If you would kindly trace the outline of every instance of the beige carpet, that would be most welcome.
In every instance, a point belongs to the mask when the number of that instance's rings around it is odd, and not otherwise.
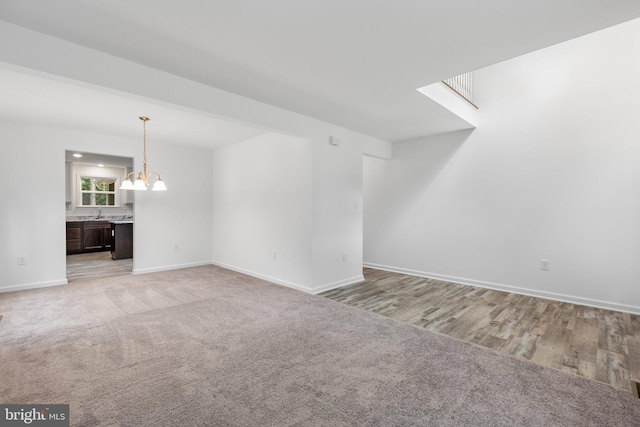
[[[311,296],[216,267],[208,266],[160,273],[91,280],[65,286],[0,295],[0,403],[70,403],[72,425],[85,426],[448,426],[638,426],[640,403],[627,392],[496,353],[492,351],[315,296]]]

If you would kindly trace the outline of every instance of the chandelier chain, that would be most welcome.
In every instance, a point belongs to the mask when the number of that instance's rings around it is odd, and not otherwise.
[[[142,116],[138,118],[143,121],[143,145],[144,143],[143,152],[143,171],[146,178],[147,175],[147,168],[146,147],[146,122],[151,119],[147,118],[149,117]]]

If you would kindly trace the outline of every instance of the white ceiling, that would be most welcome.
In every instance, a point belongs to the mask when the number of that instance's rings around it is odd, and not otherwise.
[[[65,162],[92,165],[96,166],[100,164],[104,166],[133,167],[133,158],[127,157],[113,156],[96,153],[90,153],[79,151],[65,151]],[[74,157],[74,154],[80,154],[83,156],[79,158]]]
[[[244,140],[265,133],[265,130],[209,116],[196,112],[159,104],[150,101],[87,88],[21,72],[0,68],[0,117],[9,120],[103,133],[109,135],[139,139],[142,147],[143,124],[138,117],[142,115],[152,118],[147,124],[147,140],[212,149]]]
[[[462,72],[476,69],[635,18],[640,17],[640,2],[633,0],[495,0],[488,2],[473,0],[436,1],[334,0],[180,0],[113,0],[101,2],[89,0],[1,0],[0,19],[203,83],[391,141],[439,132],[444,119],[430,100],[418,93],[416,89]]]

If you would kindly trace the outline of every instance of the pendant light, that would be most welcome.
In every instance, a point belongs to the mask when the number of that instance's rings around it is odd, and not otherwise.
[[[153,175],[156,179],[152,187],[152,191],[163,191],[167,190],[166,186],[157,172],[147,173],[146,144],[146,122],[150,120],[148,117],[142,116],[138,118],[143,121],[143,139],[144,143],[143,152],[143,171],[139,172],[132,172],[128,174],[126,179],[125,179],[120,187],[121,190],[147,190],[148,188],[149,180]],[[137,176],[134,182],[131,181],[130,176]]]

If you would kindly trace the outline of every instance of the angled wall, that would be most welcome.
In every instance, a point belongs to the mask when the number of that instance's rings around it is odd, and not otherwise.
[[[364,259],[370,265],[477,285],[640,313],[640,167],[639,97],[640,56],[634,54],[640,31],[640,21],[636,20],[476,71],[475,79],[480,126],[472,131],[463,131],[394,144],[392,161],[365,158]],[[541,270],[540,259],[550,259],[550,270]]]
[[[312,290],[311,269],[311,248],[312,226],[311,218],[312,180],[312,149],[310,141],[275,133],[269,133],[213,151],[213,262],[218,265],[308,292]]]

